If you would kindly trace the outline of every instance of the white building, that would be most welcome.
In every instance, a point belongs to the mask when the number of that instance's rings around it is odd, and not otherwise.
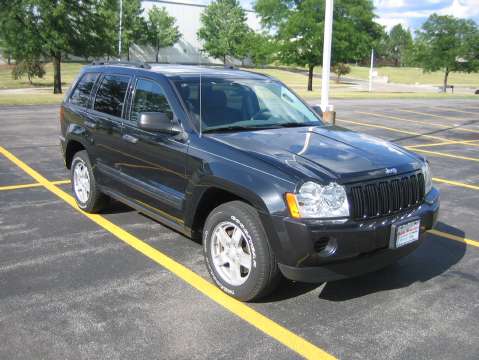
[[[219,63],[219,60],[202,56],[199,51],[202,48],[201,43],[197,38],[197,32],[201,25],[200,16],[206,7],[205,1],[179,0],[154,0],[152,1],[142,1],[145,17],[150,8],[155,5],[159,7],[164,7],[170,15],[176,17],[176,22],[182,35],[178,43],[174,46],[169,48],[165,48],[160,51],[160,62],[169,63]],[[155,61],[155,52],[152,47],[144,46],[134,46],[131,50],[131,60],[151,61]],[[245,10],[248,18],[247,22],[250,28],[256,31],[260,29],[259,20],[253,10]]]

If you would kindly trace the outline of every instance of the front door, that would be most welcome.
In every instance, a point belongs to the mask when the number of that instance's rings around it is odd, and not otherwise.
[[[129,190],[128,196],[144,206],[179,225],[184,224],[182,215],[185,190],[187,183],[185,173],[187,149],[186,141],[180,136],[142,130],[138,128],[137,123],[142,112],[163,112],[173,119],[174,114],[161,84],[152,79],[144,78],[137,78],[132,95],[130,116],[124,123],[122,139],[124,143],[122,147],[125,152],[125,162],[120,165],[123,178],[128,182]]]
[[[89,112],[89,126],[95,129],[95,147],[97,155],[96,168],[96,172],[100,174],[99,179],[102,184],[107,186],[116,190],[122,190],[122,184],[119,180],[120,176],[119,163],[123,162],[123,155],[121,149],[123,144],[122,137],[122,114],[124,110],[126,97],[131,77],[126,75],[106,74],[102,78],[95,96],[92,108]]]

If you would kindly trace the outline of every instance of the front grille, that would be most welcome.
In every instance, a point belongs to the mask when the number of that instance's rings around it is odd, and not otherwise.
[[[358,219],[371,218],[388,215],[409,209],[419,205],[424,199],[424,191],[425,187],[423,173],[417,173],[415,174],[389,178],[357,185],[355,184],[350,187],[350,198],[352,207],[351,212],[353,218]]]

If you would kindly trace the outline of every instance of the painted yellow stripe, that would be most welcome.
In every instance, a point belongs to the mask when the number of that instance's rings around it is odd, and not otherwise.
[[[465,188],[479,191],[479,186],[469,184],[455,181],[439,178],[433,178],[432,177],[433,181],[447,184],[451,185]]]
[[[439,124],[428,123],[428,122],[406,119],[396,116],[381,114],[372,113],[363,111],[355,111],[359,114],[374,116],[379,118],[396,120],[401,121],[407,122],[418,123],[424,125],[429,125],[439,127],[445,129],[453,130],[466,131],[475,133],[479,133],[479,131],[475,130],[456,128],[451,129],[451,127],[447,125]],[[453,139],[450,141],[457,141],[458,143],[462,141],[460,140],[453,140]],[[479,145],[475,145],[475,146],[479,146]]]
[[[463,113],[468,114],[479,115],[478,112],[474,112],[470,111],[460,110],[446,107],[434,106],[433,107],[431,106],[430,108],[442,110],[453,112]]]
[[[410,113],[427,116],[429,117],[433,117],[445,120],[452,121],[467,121],[471,119],[469,119],[462,117],[455,117],[440,115],[431,113],[427,113],[414,110],[406,109],[402,109],[396,108],[395,110],[397,111]],[[479,116],[479,112],[477,115]]]
[[[174,260],[98,214],[88,214],[78,208],[73,197],[62,190],[4,148],[0,146],[0,153],[10,160],[29,175],[36,181],[75,209],[106,230],[153,261],[157,263],[226,309],[300,355],[309,359],[335,359],[333,356],[248,306],[224,293],[217,287],[183,265]]]
[[[417,152],[424,153],[436,156],[443,157],[458,159],[470,161],[479,162],[479,158],[468,157],[464,156],[456,155],[451,154],[442,152],[438,152],[427,150],[420,149],[408,147],[409,146],[405,146],[406,149],[411,150]]]
[[[40,187],[44,186],[42,184],[38,183],[32,183],[28,184],[22,184],[16,185],[2,186],[0,187],[0,191],[13,190],[28,188]],[[70,183],[70,180],[62,180],[60,181],[54,181],[50,183],[57,185],[63,184],[67,184]]]
[[[433,229],[428,231],[429,233],[452,240],[468,244],[475,247],[479,247],[479,241],[466,238],[447,233],[437,230]]]
[[[447,142],[431,143],[416,145],[407,146],[410,148],[432,147],[437,146],[441,146],[454,144],[458,144],[458,142],[456,141],[445,141]],[[479,140],[469,140],[465,141],[461,141],[460,143],[465,145],[470,144],[470,143],[479,141]]]
[[[451,127],[451,125],[448,125],[416,120],[408,119],[403,118],[384,114],[378,114],[360,111],[356,111],[356,113],[367,115],[370,115],[383,118],[387,118],[404,122],[407,122],[419,124],[433,127],[437,127],[441,128],[455,131],[459,131],[475,133],[479,133],[479,130],[468,129],[459,127]],[[454,125],[457,126],[464,126],[461,124],[459,125]],[[426,115],[427,114],[421,113],[417,113],[420,114]],[[402,110],[397,109],[400,111]]]
[[[424,134],[422,134],[415,132],[393,128],[381,125],[374,124],[355,121],[348,120],[344,119],[340,118],[342,119],[336,119],[339,121],[352,124],[368,127],[383,129],[388,130],[393,132],[402,133],[410,135],[422,137],[429,138],[441,141],[442,142],[452,142],[456,143],[458,141],[435,136]]]

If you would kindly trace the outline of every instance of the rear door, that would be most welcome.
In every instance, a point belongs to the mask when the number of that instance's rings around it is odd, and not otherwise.
[[[129,196],[142,205],[147,207],[174,222],[182,226],[182,211],[187,180],[185,174],[187,147],[186,140],[180,135],[174,135],[142,130],[138,128],[138,122],[141,112],[162,112],[167,114],[172,120],[176,118],[162,84],[158,81],[150,78],[136,78],[131,98],[131,109],[128,119],[125,119],[123,130],[123,148],[125,152],[125,162],[120,165],[121,171],[129,186]]]
[[[87,125],[92,129],[95,135],[94,139],[97,157],[96,162],[100,183],[121,191],[120,173],[119,166],[124,160],[122,149],[124,143],[122,139],[122,116],[125,111],[125,105],[127,94],[131,80],[131,76],[120,74],[104,74],[101,79],[94,98],[92,108],[89,112]]]

